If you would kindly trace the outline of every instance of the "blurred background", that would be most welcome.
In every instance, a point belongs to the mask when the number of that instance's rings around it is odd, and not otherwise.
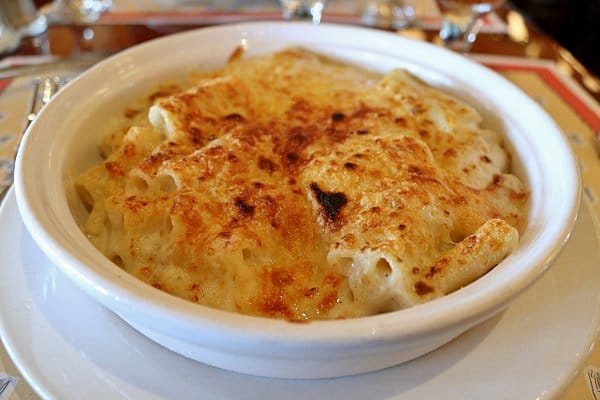
[[[546,33],[567,49],[596,76],[600,77],[600,0],[509,0],[511,4],[520,10],[528,17],[530,22],[537,26],[540,30]],[[32,0],[39,8],[52,0]],[[254,0],[237,0],[238,4],[251,3]],[[0,0],[2,2],[15,0]],[[275,5],[278,0],[272,0]],[[194,0],[200,2],[208,0]]]
[[[513,5],[523,11],[538,28],[552,37],[568,50],[596,76],[600,76],[600,0],[510,0]]]

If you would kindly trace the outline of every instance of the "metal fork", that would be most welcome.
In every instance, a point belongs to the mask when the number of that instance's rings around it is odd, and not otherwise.
[[[55,76],[53,77],[37,78],[34,82],[34,93],[29,112],[26,118],[26,122],[24,130],[25,131],[33,121],[38,114],[45,105],[48,104],[51,99],[67,82],[67,78],[60,76]]]
[[[23,134],[27,130],[44,106],[49,103],[53,96],[67,83],[69,79],[61,76],[53,76],[51,77],[35,78],[32,83],[33,87],[33,93],[29,111],[25,120],[25,125],[23,129]],[[4,198],[7,191],[14,181],[14,157],[6,166],[5,176],[0,179],[0,201]],[[18,151],[21,141],[23,135],[20,136],[15,153],[15,158]]]

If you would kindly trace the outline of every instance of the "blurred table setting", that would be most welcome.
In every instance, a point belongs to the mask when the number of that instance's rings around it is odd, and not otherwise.
[[[69,80],[105,57],[140,43],[177,32],[210,26],[248,21],[279,21],[293,17],[294,10],[282,11],[283,3],[293,3],[296,8],[298,1],[255,0],[57,0],[53,2],[25,0],[2,0],[0,7],[0,180],[10,185],[14,156],[33,104],[49,96],[48,88],[39,90],[40,78],[59,76]],[[420,0],[377,1],[373,0],[329,0],[325,2],[312,2],[300,11],[307,20],[324,24],[349,24],[384,30],[413,39],[450,47],[449,38],[459,35],[462,42],[456,50],[503,75],[540,104],[562,129],[580,163],[584,186],[583,199],[595,220],[600,216],[600,79],[559,43],[538,28],[529,17],[512,3],[496,2],[489,9],[477,11],[477,21],[465,22],[464,31],[441,17],[452,7],[448,1]],[[560,400],[600,399],[600,351],[594,344],[574,356],[582,360],[574,371],[566,371],[565,386],[561,388]],[[12,361],[7,350],[0,344],[0,400],[39,399],[34,382],[28,382]],[[58,90],[65,82],[49,82]]]

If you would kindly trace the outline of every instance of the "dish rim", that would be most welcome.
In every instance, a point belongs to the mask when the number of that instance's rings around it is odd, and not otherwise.
[[[103,61],[77,78],[61,91],[31,125],[26,134],[17,159],[15,183],[19,209],[28,230],[38,244],[63,271],[95,298],[127,319],[127,310],[135,310],[136,319],[142,318],[151,322],[157,318],[167,317],[172,330],[183,329],[190,340],[198,340],[188,334],[199,329],[205,334],[203,340],[222,345],[223,329],[227,330],[229,349],[242,349],[259,340],[304,348],[308,345],[317,352],[322,346],[342,348],[367,344],[373,336],[381,343],[392,344],[400,340],[418,342],[447,329],[467,328],[499,311],[517,295],[535,282],[561,250],[572,232],[581,199],[581,184],[576,162],[560,129],[542,109],[512,84],[492,71],[460,56],[426,43],[413,41],[391,33],[344,25],[324,24],[318,26],[302,23],[274,22],[252,22],[197,29],[155,39],[127,49]],[[548,246],[537,254],[535,265],[517,279],[484,293],[476,290],[488,281],[485,276],[460,290],[430,302],[399,311],[353,319],[329,321],[313,321],[305,324],[238,314],[202,306],[167,294],[151,287],[121,271],[90,244],[84,250],[94,249],[97,254],[92,258],[73,255],[64,249],[65,242],[56,238],[56,228],[50,230],[47,224],[53,222],[43,213],[50,210],[37,199],[39,188],[27,185],[36,177],[28,166],[32,161],[36,141],[43,140],[40,128],[79,86],[107,74],[115,64],[132,62],[141,54],[166,45],[213,34],[238,32],[241,40],[259,37],[269,31],[281,30],[302,31],[311,29],[322,30],[324,35],[334,29],[338,35],[351,32],[386,41],[393,40],[400,47],[443,55],[444,61],[463,66],[466,70],[494,83],[502,92],[516,95],[520,103],[529,105],[532,114],[541,118],[557,146],[564,146],[563,158],[570,167],[572,196],[568,196],[564,208],[568,211],[554,230],[555,246]],[[113,269],[110,275],[96,271],[96,266],[87,266],[87,261],[99,261],[99,255],[104,259],[97,267]]]

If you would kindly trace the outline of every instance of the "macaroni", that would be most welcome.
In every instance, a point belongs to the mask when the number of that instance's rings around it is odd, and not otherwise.
[[[502,261],[518,244],[518,229],[524,225],[528,194],[520,180],[510,173],[509,156],[498,133],[480,127],[481,117],[472,107],[424,84],[400,69],[379,75],[299,49],[290,49],[259,57],[233,59],[221,69],[199,73],[189,89],[166,85],[150,97],[148,113],[126,110],[131,126],[112,134],[101,147],[106,160],[79,175],[77,188],[90,213],[83,229],[95,246],[120,267],[156,288],[200,304],[241,313],[294,320],[352,318],[405,308],[442,296],[474,281]]]

